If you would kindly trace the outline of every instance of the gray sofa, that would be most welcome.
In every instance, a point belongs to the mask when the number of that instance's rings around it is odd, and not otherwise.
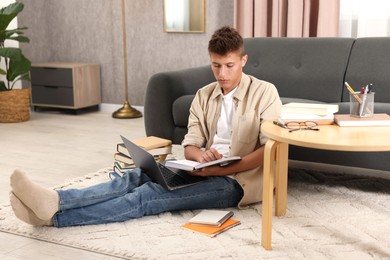
[[[356,90],[369,83],[374,84],[375,98],[374,113],[390,113],[390,37],[373,37],[369,38],[253,38],[244,39],[245,49],[249,57],[243,72],[272,83],[277,87],[283,103],[295,102],[314,102],[339,104],[339,113],[349,113],[349,94],[343,83],[346,81]],[[199,88],[211,82],[215,81],[209,65],[200,67],[176,71],[159,73],[152,76],[149,81],[146,93],[144,112],[146,134],[170,139],[176,144],[180,144],[187,131],[188,111],[194,95]],[[290,146],[289,155],[292,160],[315,162],[390,171],[390,152],[343,152],[312,149]]]

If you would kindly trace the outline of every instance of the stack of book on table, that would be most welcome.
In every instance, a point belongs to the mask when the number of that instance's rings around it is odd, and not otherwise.
[[[286,123],[294,121],[300,121],[298,122],[307,121],[313,121],[319,124],[333,124],[334,120],[334,114],[339,111],[339,106],[336,104],[312,103],[299,103],[296,102],[292,103],[288,103],[283,105],[281,111],[280,118]]]
[[[182,229],[186,229],[195,232],[207,235],[207,236],[214,237],[219,234],[231,228],[240,224],[241,222],[238,220],[230,218],[235,214],[231,211],[223,210],[219,210],[207,209],[202,211],[192,218],[185,224],[181,226]]]
[[[170,140],[153,136],[147,136],[149,137],[140,138],[132,141],[137,145],[147,151],[155,157],[156,161],[161,161],[165,160],[166,156],[172,152],[172,141]],[[134,168],[135,166],[133,161],[128,151],[123,143],[118,143],[116,148],[117,152],[114,155],[114,171],[121,175],[125,170]]]
[[[378,113],[380,114],[375,114],[374,113],[372,117],[353,117],[348,114],[341,114],[335,115],[335,123],[340,126],[390,126],[390,115],[389,115],[385,113]]]

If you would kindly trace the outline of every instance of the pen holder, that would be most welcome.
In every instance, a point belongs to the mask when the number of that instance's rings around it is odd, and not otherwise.
[[[356,93],[350,93],[350,116],[355,117],[372,117],[374,114],[374,92],[371,92],[366,94],[362,94],[358,92],[354,92]]]

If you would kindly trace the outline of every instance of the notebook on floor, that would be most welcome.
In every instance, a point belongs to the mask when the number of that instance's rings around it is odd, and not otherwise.
[[[170,191],[196,184],[203,181],[207,179],[206,177],[191,176],[185,171],[181,170],[171,169],[165,166],[161,163],[155,161],[154,157],[149,153],[129,140],[122,136],[121,137],[125,146],[134,162],[135,166],[141,169],[155,182],[160,184],[161,186]]]

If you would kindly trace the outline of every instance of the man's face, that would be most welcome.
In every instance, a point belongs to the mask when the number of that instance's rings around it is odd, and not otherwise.
[[[223,90],[223,94],[227,94],[236,87],[239,83],[241,79],[242,73],[242,68],[244,67],[247,60],[247,55],[241,56],[239,50],[234,52],[230,52],[225,55],[221,55],[214,53],[210,53],[211,68],[216,79],[222,88]]]

